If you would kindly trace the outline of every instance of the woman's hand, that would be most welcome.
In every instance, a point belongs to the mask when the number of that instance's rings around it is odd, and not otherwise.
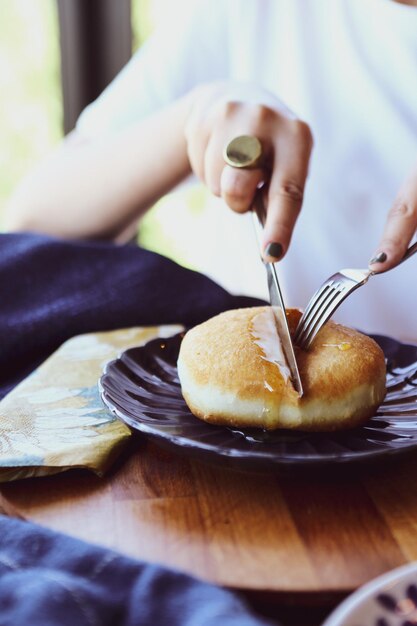
[[[268,106],[240,101],[233,97],[233,89],[228,84],[203,86],[194,91],[190,112],[185,130],[189,160],[194,172],[216,196],[221,196],[232,210],[241,213],[250,210],[258,185],[262,182],[267,182],[265,202],[267,209],[263,246],[265,261],[275,261],[283,257],[287,251],[296,221],[301,209],[313,142],[312,134],[307,124],[297,119],[277,100],[273,103],[273,109],[269,104],[274,97],[268,92],[258,91],[259,102],[268,102]],[[240,135],[253,135],[261,141],[263,152],[262,168],[248,170],[236,169],[224,163],[222,150],[231,140]]]
[[[417,229],[417,165],[413,172],[404,182],[392,206],[389,211],[380,243],[376,251],[369,262],[369,266],[376,272],[383,272],[397,265],[405,253],[407,248]]]

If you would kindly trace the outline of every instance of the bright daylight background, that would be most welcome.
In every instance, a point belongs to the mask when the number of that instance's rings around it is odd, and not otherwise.
[[[3,208],[12,191],[26,173],[59,142],[62,136],[62,105],[60,79],[59,36],[55,0],[1,0],[0,16],[0,224]],[[163,253],[190,267],[194,265],[192,260],[197,251],[192,249],[192,242],[184,243],[190,220],[199,228],[199,221],[204,233],[204,210],[207,194],[201,186],[188,186],[161,200],[143,220],[140,238],[142,245]],[[132,0],[132,24],[135,49],[144,41],[162,18],[166,9],[172,0]],[[176,0],[177,5],[191,0]]]

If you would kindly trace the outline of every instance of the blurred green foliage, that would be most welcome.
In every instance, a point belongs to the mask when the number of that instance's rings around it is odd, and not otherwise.
[[[60,66],[58,28],[55,0],[1,0],[0,13],[0,189],[0,212],[12,191],[19,181],[59,140],[62,135],[62,102],[60,88]]]
[[[155,26],[152,11],[153,0],[131,0],[132,24],[132,31],[133,41],[132,45],[133,51],[136,51],[151,33]]]

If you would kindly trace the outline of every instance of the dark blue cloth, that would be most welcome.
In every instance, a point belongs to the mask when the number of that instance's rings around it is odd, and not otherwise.
[[[118,246],[106,243],[62,241],[39,235],[19,234],[2,234],[0,238],[0,398],[4,395],[51,353],[65,340],[77,334],[140,325],[154,325],[176,323],[192,326],[224,310],[259,304],[257,299],[232,296],[209,278],[184,268],[162,256],[135,246]]]
[[[64,341],[77,334],[129,326],[177,323],[192,325],[226,309],[259,304],[258,300],[232,296],[206,277],[183,268],[161,256],[135,247],[119,247],[111,244],[67,242],[36,235],[0,235],[0,392],[2,396]],[[254,616],[238,596],[185,575],[165,568],[138,562],[22,521],[0,516],[0,626],[135,626],[260,626],[268,622]]]
[[[271,622],[255,616],[237,595],[200,581],[185,574],[154,565],[146,564],[25,522],[0,516],[0,626],[211,626],[265,626]]]

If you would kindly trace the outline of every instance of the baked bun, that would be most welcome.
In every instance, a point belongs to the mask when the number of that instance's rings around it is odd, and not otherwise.
[[[297,361],[305,394],[300,398],[293,386],[281,350],[272,309],[268,306],[227,311],[190,330],[183,339],[178,360],[178,372],[185,401],[194,415],[208,422],[239,427],[261,427],[267,429],[283,428],[316,431],[327,431],[355,427],[370,418],[384,399],[386,375],[384,354],[374,340],[354,330],[330,321],[321,329],[308,351],[295,347]],[[294,332],[301,314],[300,310],[288,309],[287,315],[290,331]]]

